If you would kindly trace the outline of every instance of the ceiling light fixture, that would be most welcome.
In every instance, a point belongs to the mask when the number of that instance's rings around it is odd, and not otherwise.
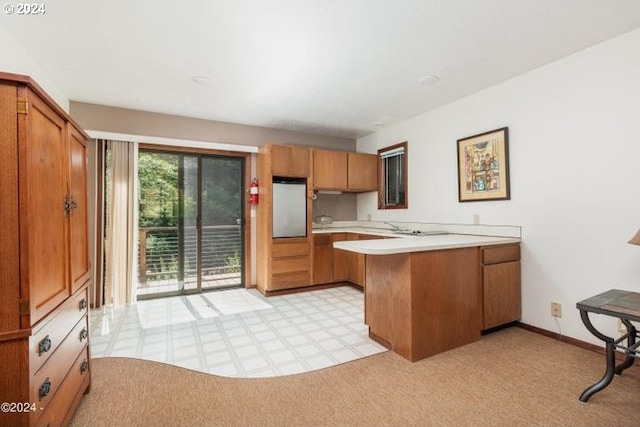
[[[418,83],[423,86],[426,86],[431,85],[436,83],[441,79],[436,75],[432,74],[428,74],[423,76],[418,79]]]
[[[191,76],[190,80],[195,83],[200,85],[207,86],[211,85],[214,82],[211,78],[204,76],[201,75]]]

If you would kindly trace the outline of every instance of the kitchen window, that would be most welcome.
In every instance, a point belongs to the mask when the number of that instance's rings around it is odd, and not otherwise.
[[[407,191],[407,141],[378,150],[379,163],[378,161],[379,175],[381,182],[378,201],[378,209],[404,209],[408,208]]]

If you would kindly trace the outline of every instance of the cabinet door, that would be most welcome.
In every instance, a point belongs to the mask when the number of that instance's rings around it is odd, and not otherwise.
[[[521,280],[520,261],[508,262],[483,266],[483,299],[484,303],[483,312],[483,329],[488,329],[514,321],[519,320],[521,315]]]
[[[349,280],[349,276],[348,263],[347,259],[349,255],[353,253],[341,249],[337,249],[333,248],[333,278],[334,282],[341,282]],[[347,233],[332,233],[332,242],[344,241],[348,240],[347,237]]]
[[[19,116],[20,161],[20,193],[21,271],[21,298],[29,300],[30,304],[31,318],[26,323],[34,324],[58,305],[70,295],[66,271],[67,259],[66,221],[64,203],[67,187],[67,176],[66,125],[64,120],[32,92],[28,91],[28,114]]]
[[[294,146],[278,145],[271,146],[271,163],[273,176],[292,177],[308,177],[310,174],[310,150],[307,148]]]
[[[365,277],[365,255],[356,252],[346,251],[347,253],[346,258],[348,274],[348,280],[353,283],[361,287],[364,287]],[[348,234],[348,240],[366,240],[359,234]]]
[[[313,271],[313,284],[333,283],[333,251],[331,245],[331,235],[329,234],[314,235]]]
[[[20,220],[19,201],[20,197],[18,175],[19,169],[18,160],[19,156],[16,142],[18,138],[18,120],[16,96],[16,85],[0,83],[0,205],[0,223],[3,227],[0,233],[0,292],[2,303],[0,311],[0,333],[20,329],[20,314],[19,305],[12,302],[20,300],[20,289],[17,285],[20,281],[20,247],[19,230]],[[3,363],[4,367],[0,367],[0,377],[9,378],[14,372],[13,366],[8,363]],[[18,392],[13,396],[0,388],[0,402],[19,397]],[[17,352],[12,360],[20,360]]]
[[[87,174],[87,167],[88,149],[87,142],[75,127],[69,124],[69,195],[75,207],[69,214],[69,262],[71,286],[71,292],[75,293],[90,277],[90,268],[88,238]]]
[[[377,169],[377,155],[358,153],[348,153],[348,165],[347,169],[348,173],[348,187],[351,190],[366,191],[376,191],[378,186]]]
[[[336,190],[342,190],[347,189],[347,152],[320,150],[314,150],[313,159],[314,164],[313,177],[313,189]]]

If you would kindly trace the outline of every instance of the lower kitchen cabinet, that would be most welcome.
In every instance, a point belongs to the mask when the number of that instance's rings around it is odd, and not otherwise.
[[[290,242],[286,239],[274,239],[272,246],[272,260],[271,265],[270,288],[267,290],[278,290],[308,286],[310,282],[310,248],[308,243],[303,238],[298,242]],[[285,240],[285,242],[280,241]]]
[[[316,234],[313,239],[314,244],[313,265],[313,283],[314,285],[334,282],[333,265],[333,251],[331,234]]]
[[[384,238],[383,236],[353,233],[333,233],[321,234],[319,233],[314,235],[313,276],[313,284],[337,283],[347,281],[360,287],[364,288],[365,284],[365,255],[349,251],[333,248],[333,242],[349,240],[368,240]]]
[[[333,282],[343,282],[349,280],[348,256],[351,252],[338,249],[332,247],[333,269]],[[348,240],[348,235],[351,233],[333,233],[331,236],[331,244],[335,242]]]
[[[521,277],[520,254],[520,244],[485,247],[481,248],[482,293],[483,311],[483,320],[482,329],[486,330],[519,320],[521,316]]]

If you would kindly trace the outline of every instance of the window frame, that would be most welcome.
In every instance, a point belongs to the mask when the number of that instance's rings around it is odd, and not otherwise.
[[[377,151],[378,155],[378,174],[379,180],[378,203],[378,209],[408,209],[408,142],[404,141],[387,147],[382,148]],[[388,183],[386,176],[386,174],[384,154],[398,149],[403,149],[402,170],[402,180],[401,185],[404,196],[402,203],[388,203],[388,197],[387,193]]]

